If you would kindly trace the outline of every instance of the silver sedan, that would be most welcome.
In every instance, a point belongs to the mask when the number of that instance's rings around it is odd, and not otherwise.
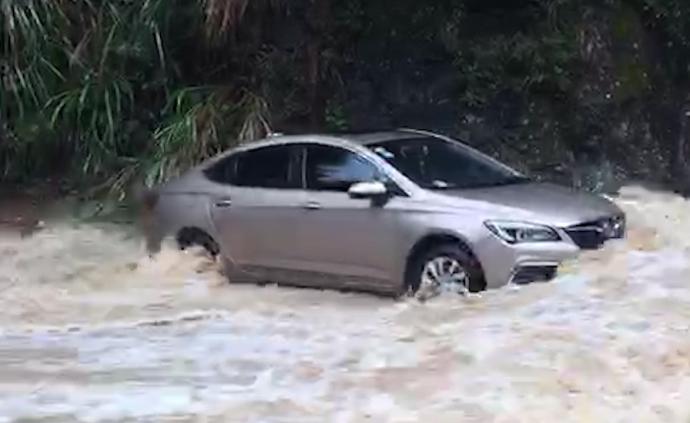
[[[554,278],[559,264],[584,249],[597,249],[609,240],[625,236],[625,216],[615,204],[600,196],[535,181],[456,140],[424,131],[399,130],[390,132],[344,135],[275,136],[228,151],[194,168],[181,177],[153,189],[146,195],[149,246],[155,250],[165,236],[175,236],[182,249],[198,243],[224,262],[227,276],[234,282],[271,282],[305,286],[374,291],[393,294],[447,291],[475,292],[511,283],[522,284]]]

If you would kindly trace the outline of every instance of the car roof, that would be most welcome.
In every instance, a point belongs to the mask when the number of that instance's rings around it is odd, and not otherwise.
[[[360,132],[337,132],[318,134],[296,134],[292,135],[276,134],[272,134],[261,140],[245,142],[233,148],[228,149],[214,157],[209,159],[205,164],[210,165],[230,155],[243,151],[248,151],[271,146],[300,143],[316,143],[355,148],[373,144],[402,139],[408,139],[428,136],[435,137],[439,137],[439,135],[428,132],[410,129],[396,129],[394,130],[384,130]]]
[[[361,145],[365,145],[384,142],[393,140],[413,138],[419,137],[420,133],[411,130],[399,129],[397,130],[379,131],[361,132],[357,133],[353,132],[338,134],[336,136]]]
[[[261,141],[248,144],[254,145],[261,144],[274,144],[304,142],[325,142],[331,144],[347,144],[366,145],[394,140],[416,138],[420,136],[437,136],[433,134],[409,129],[398,129],[394,130],[384,130],[360,132],[336,132],[315,134],[284,135],[280,134],[272,135]]]

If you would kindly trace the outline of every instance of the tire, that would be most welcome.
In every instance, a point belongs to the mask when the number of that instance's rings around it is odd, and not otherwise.
[[[445,291],[454,291],[461,294],[481,292],[484,288],[484,281],[482,269],[477,260],[460,245],[453,243],[434,246],[414,259],[408,272],[406,284],[409,294],[422,301],[436,296]],[[432,268],[438,269],[443,268],[442,277],[437,279],[444,280],[436,285],[434,281]]]
[[[177,240],[180,249],[185,250],[191,247],[198,246],[203,247],[209,255],[215,259],[220,254],[220,248],[217,242],[212,237],[202,230],[194,228],[185,228],[178,233]]]

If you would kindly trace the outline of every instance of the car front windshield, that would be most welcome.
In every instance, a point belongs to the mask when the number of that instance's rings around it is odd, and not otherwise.
[[[508,167],[501,164],[457,142],[448,141],[439,138],[422,136],[414,138],[395,139],[366,146],[384,159],[405,176],[423,188],[432,189],[468,189],[500,186],[528,182],[529,178]]]

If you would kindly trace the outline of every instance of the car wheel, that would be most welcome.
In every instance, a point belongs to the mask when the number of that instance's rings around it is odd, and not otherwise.
[[[220,252],[220,248],[217,242],[212,237],[202,230],[194,228],[184,228],[177,234],[177,241],[180,249],[185,250],[191,247],[198,246],[203,248],[211,257],[216,258]]]
[[[464,295],[471,292],[480,292],[483,288],[482,269],[474,258],[458,244],[445,244],[432,248],[418,258],[414,264],[413,271],[409,273],[410,280],[408,282],[409,291],[411,295],[422,301],[444,293],[450,292]]]

